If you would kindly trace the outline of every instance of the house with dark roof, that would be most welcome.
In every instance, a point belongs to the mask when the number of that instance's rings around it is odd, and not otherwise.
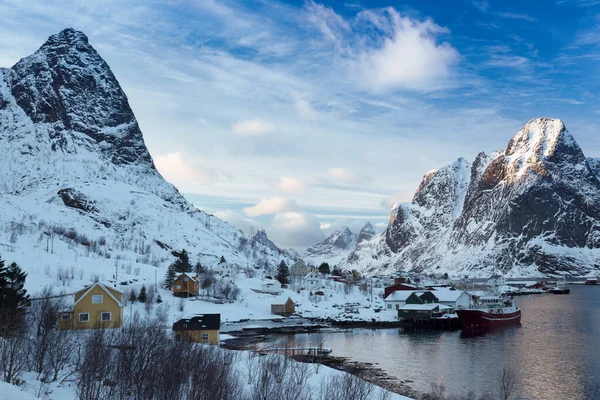
[[[220,314],[201,314],[188,319],[182,319],[174,323],[173,326],[174,337],[176,341],[192,342],[218,345],[219,341],[220,323]]]

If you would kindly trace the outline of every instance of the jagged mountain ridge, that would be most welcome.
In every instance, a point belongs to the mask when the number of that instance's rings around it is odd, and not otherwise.
[[[313,245],[308,247],[302,258],[308,264],[317,266],[324,262],[328,263],[332,266],[336,265],[348,256],[351,251],[356,247],[359,234],[352,233],[348,227],[345,226],[340,229],[335,231],[322,241]],[[363,233],[364,227],[362,232],[362,241],[369,233]]]
[[[519,276],[550,274],[563,274],[584,275],[600,268],[600,182],[597,176],[599,162],[595,159],[586,159],[579,146],[560,120],[540,118],[530,121],[511,139],[506,150],[490,154],[480,153],[472,164],[460,158],[450,165],[425,175],[411,203],[395,205],[391,212],[389,225],[383,233],[353,252],[342,264],[342,268],[355,269],[367,273],[390,272],[401,270],[432,272],[466,273],[483,276],[498,271],[508,275]]]
[[[291,261],[288,255],[258,242],[253,243],[239,231],[221,220],[196,209],[184,199],[174,186],[165,181],[156,169],[145,145],[142,133],[125,95],[111,69],[89,43],[88,38],[82,33],[72,29],[66,29],[50,37],[33,55],[24,58],[11,68],[0,68],[0,146],[3,156],[0,160],[0,226],[7,236],[0,238],[0,254],[10,253],[27,269],[32,267],[31,254],[45,250],[45,236],[56,238],[56,250],[66,247],[60,259],[70,258],[67,254],[81,252],[81,245],[103,242],[102,257],[118,254],[139,264],[167,265],[173,250],[186,248],[193,257],[209,265],[224,255],[228,261],[240,266],[276,264],[281,260]],[[47,258],[52,263],[53,256],[48,253]]]

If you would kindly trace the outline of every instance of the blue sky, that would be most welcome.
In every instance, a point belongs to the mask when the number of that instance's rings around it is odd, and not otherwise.
[[[36,50],[49,35],[69,26],[83,31],[113,70],[125,90],[144,133],[146,142],[159,170],[197,206],[220,217],[246,232],[262,226],[279,246],[303,249],[344,224],[357,231],[367,220],[385,227],[392,202],[410,200],[423,175],[462,156],[472,161],[478,152],[503,149],[516,131],[530,119],[541,116],[561,118],[589,156],[600,156],[599,120],[600,0],[514,1],[449,0],[445,1],[237,1],[219,0],[183,1],[76,1],[0,0],[0,65],[9,66]]]

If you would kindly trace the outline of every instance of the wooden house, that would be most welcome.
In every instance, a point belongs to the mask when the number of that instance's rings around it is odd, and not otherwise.
[[[111,328],[117,328],[121,327],[123,320],[123,292],[114,288],[98,282],[90,286],[80,290],[74,294],[74,303],[71,308],[59,311],[58,329],[62,330],[67,329],[88,329]]]
[[[173,292],[174,296],[180,297],[184,297],[197,296],[199,293],[199,283],[197,275],[193,276],[189,273],[182,273],[177,275],[173,284]]]
[[[307,275],[309,271],[309,269],[305,262],[301,260],[299,260],[290,267],[290,276],[293,277],[303,277]]]
[[[174,337],[176,341],[192,342],[218,345],[219,341],[220,323],[220,314],[201,314],[188,319],[182,319],[174,323],[173,326]]]
[[[272,304],[271,307],[271,313],[277,315],[286,316],[286,317],[291,315],[295,313],[295,304],[292,299],[288,297],[287,301],[283,304]]]

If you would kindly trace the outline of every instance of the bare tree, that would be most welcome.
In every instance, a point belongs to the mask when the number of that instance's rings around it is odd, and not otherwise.
[[[26,337],[25,327],[9,336],[0,337],[0,371],[2,374],[2,379],[6,382],[11,383],[15,383],[28,364],[29,343]]]
[[[504,367],[500,373],[498,379],[497,394],[501,400],[509,400],[517,395],[520,385],[519,379],[517,374],[512,368],[508,367]]]

